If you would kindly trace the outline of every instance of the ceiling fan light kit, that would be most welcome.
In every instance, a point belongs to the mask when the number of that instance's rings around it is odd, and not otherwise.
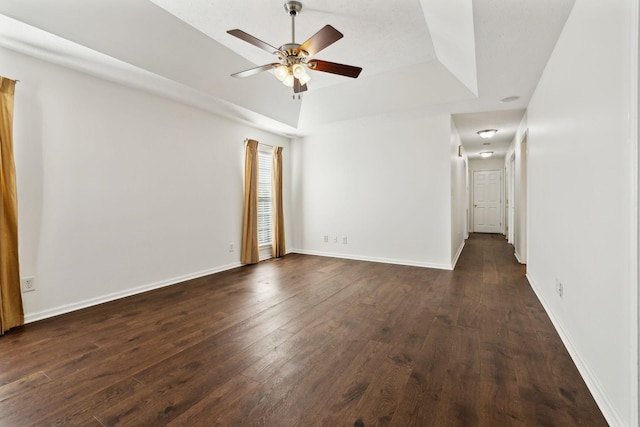
[[[363,68],[309,58],[339,40],[344,35],[328,24],[302,44],[295,43],[295,17],[302,11],[302,4],[297,1],[289,1],[284,4],[284,9],[291,18],[292,42],[284,44],[278,48],[272,46],[239,29],[229,30],[227,33],[277,56],[279,61],[232,74],[235,77],[247,77],[265,71],[273,69],[275,77],[285,85],[294,89],[294,96],[308,90],[307,84],[311,79],[306,69],[357,78]]]

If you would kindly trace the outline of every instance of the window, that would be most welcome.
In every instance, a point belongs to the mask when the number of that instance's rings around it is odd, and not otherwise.
[[[271,152],[263,151],[259,149],[258,154],[258,245],[266,245],[272,243],[272,156]]]

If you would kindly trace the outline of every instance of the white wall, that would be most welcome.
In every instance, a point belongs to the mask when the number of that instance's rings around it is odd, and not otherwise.
[[[467,185],[467,157],[458,157],[458,147],[462,144],[461,139],[452,119],[451,121],[450,150],[451,176],[451,259],[454,266],[463,249],[465,240],[468,234],[467,223],[467,208],[468,210],[467,197],[468,192]]]
[[[637,426],[637,282],[633,279],[637,261],[635,249],[637,244],[635,206],[637,112],[636,108],[638,0],[589,1],[577,0],[528,108],[528,270],[528,277],[553,320],[610,424],[618,426]],[[556,295],[556,279],[564,285],[564,297]]]
[[[284,146],[285,183],[290,180],[290,160],[288,139],[237,124],[195,108],[12,52],[0,48],[3,75],[19,79],[15,99],[14,135],[19,205],[19,228],[21,275],[36,277],[36,291],[23,294],[26,320],[30,321],[132,293],[239,265],[241,223],[244,138],[250,137],[269,144]],[[290,188],[285,185],[285,216],[290,212]],[[235,244],[235,252],[229,253],[229,243]]]
[[[417,113],[412,117],[402,116],[377,117],[338,123],[321,129],[295,143],[295,161],[297,170],[293,179],[297,188],[293,190],[296,206],[297,232],[296,249],[302,252],[451,269],[451,169],[450,115],[429,117]],[[322,241],[325,235],[329,235],[329,243]],[[347,237],[348,244],[343,244],[343,237]],[[334,235],[339,242],[333,244]]]

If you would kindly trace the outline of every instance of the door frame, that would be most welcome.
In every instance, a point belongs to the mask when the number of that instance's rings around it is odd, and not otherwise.
[[[515,152],[507,159],[505,185],[506,187],[505,192],[506,196],[505,207],[505,229],[507,236],[507,240],[509,244],[514,244],[514,229],[515,207]]]
[[[516,164],[519,180],[516,179],[515,197],[514,228],[514,254],[517,260],[522,264],[527,264],[528,243],[527,232],[528,234],[527,195],[527,177],[528,147],[527,143],[528,139],[528,129],[526,129],[522,136],[519,143],[516,147]]]

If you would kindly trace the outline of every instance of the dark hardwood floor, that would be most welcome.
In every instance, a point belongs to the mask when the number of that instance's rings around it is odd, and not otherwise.
[[[551,323],[524,277],[524,267],[516,263],[512,248],[498,235],[471,235],[454,272],[293,254],[280,259],[240,268],[27,325],[0,336],[0,426],[63,425],[100,426],[352,426],[358,417],[368,426],[603,426],[607,425]]]

